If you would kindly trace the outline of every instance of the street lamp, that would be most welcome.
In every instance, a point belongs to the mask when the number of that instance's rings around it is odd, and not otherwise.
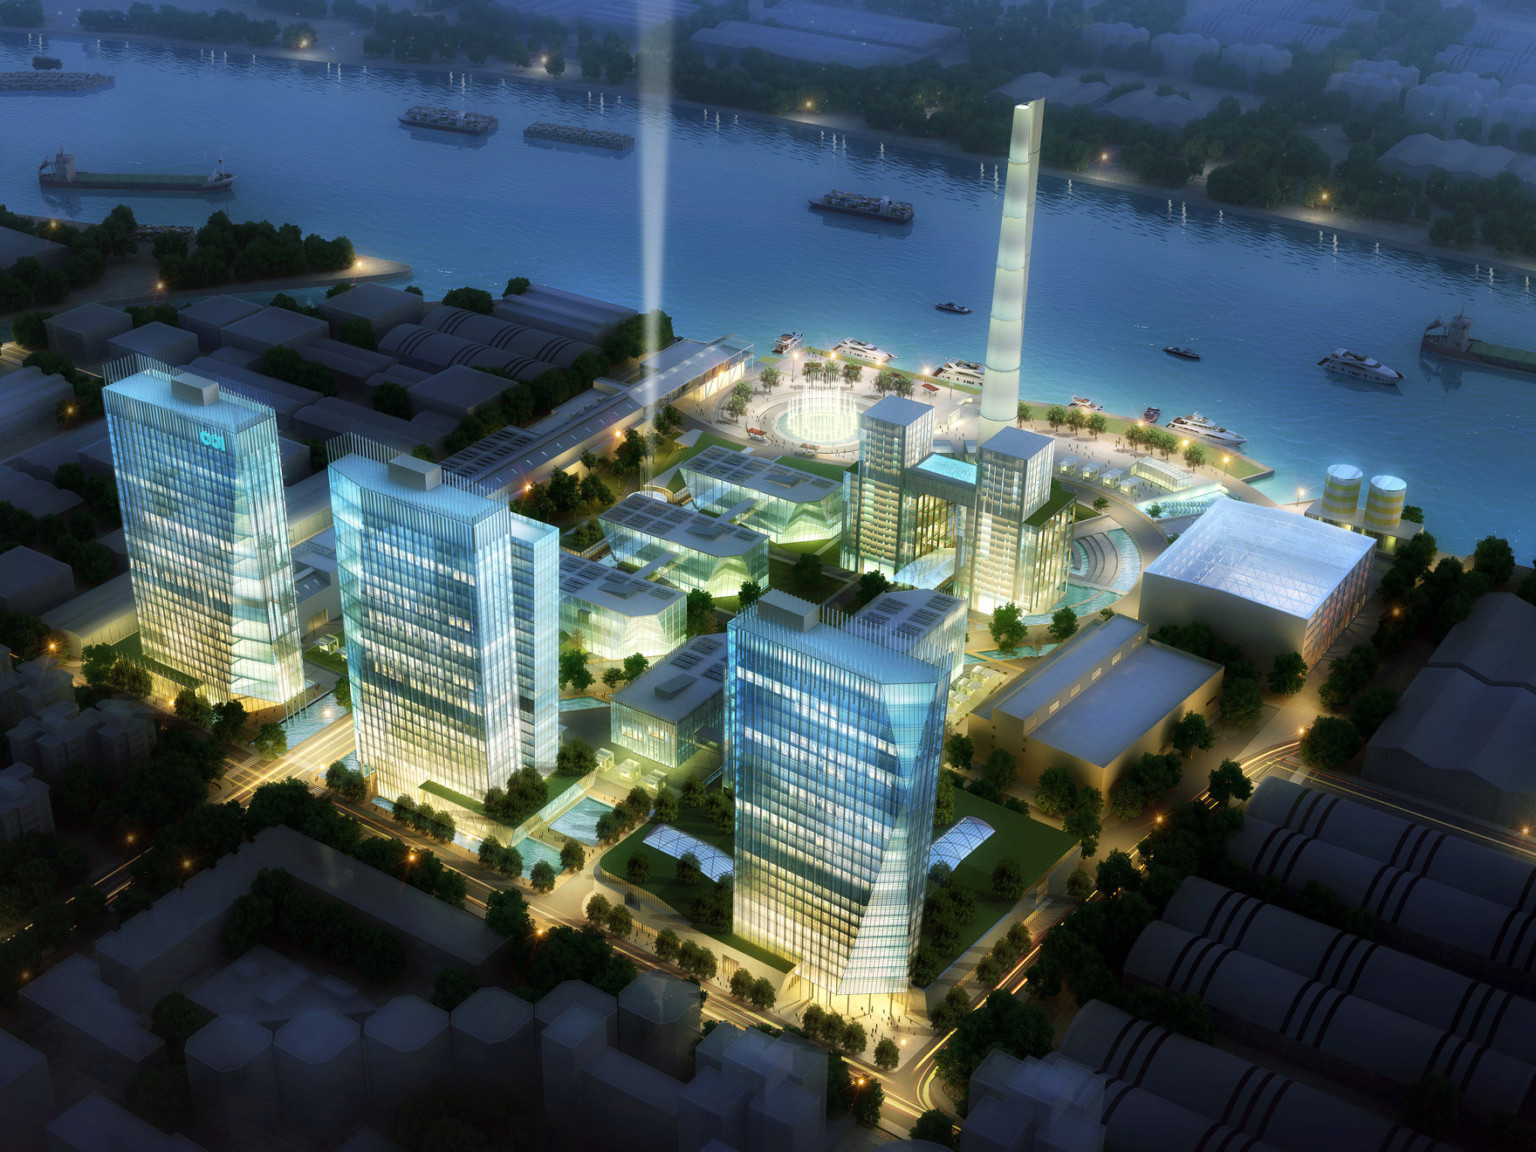
[[[1223,467],[1224,475],[1227,475],[1228,465],[1230,459],[1230,455],[1223,455]]]

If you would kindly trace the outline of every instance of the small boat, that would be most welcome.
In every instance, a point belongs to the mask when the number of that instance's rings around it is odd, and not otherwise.
[[[1177,346],[1167,346],[1162,350],[1169,355],[1178,358],[1195,361],[1200,361],[1202,357],[1199,353],[1191,349]]]
[[[933,374],[935,379],[971,385],[979,387],[984,383],[985,370],[983,364],[956,359],[946,362],[943,367]]]
[[[1370,382],[1389,385],[1398,384],[1403,378],[1402,374],[1386,366],[1373,358],[1341,348],[1335,350],[1333,354],[1317,362],[1330,371]]]
[[[910,224],[914,218],[914,209],[912,203],[896,201],[887,196],[878,196],[833,190],[820,197],[810,199],[809,204],[812,209],[820,211],[845,214],[899,224]]]
[[[1168,423],[1167,428],[1177,432],[1199,436],[1223,444],[1238,445],[1246,442],[1246,437],[1218,425],[1197,413],[1192,413],[1185,416],[1178,417]]]
[[[787,354],[800,347],[803,343],[803,333],[793,332],[780,335],[774,345],[773,353],[782,355]]]
[[[1142,421],[1155,424],[1160,420],[1161,412],[1161,408],[1150,406],[1145,409],[1142,417]]]
[[[850,338],[842,341],[834,347],[833,352],[842,355],[877,363],[883,363],[894,358],[894,353],[886,351],[866,342]]]
[[[1090,412],[1101,412],[1105,410],[1102,405],[1096,403],[1089,398],[1080,396],[1073,396],[1071,400],[1070,407]]]
[[[972,314],[973,309],[953,302],[936,303],[935,308],[941,311],[964,315]]]

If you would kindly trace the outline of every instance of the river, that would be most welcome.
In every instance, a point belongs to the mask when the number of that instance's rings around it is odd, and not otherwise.
[[[1336,461],[1401,476],[1442,546],[1465,553],[1485,533],[1507,535],[1523,563],[1536,551],[1530,435],[1536,428],[1536,379],[1421,361],[1416,344],[1426,322],[1467,306],[1483,339],[1536,348],[1536,303],[1528,277],[1304,229],[1051,178],[1041,178],[1023,361],[1024,396],[1062,401],[1081,393],[1122,414],[1156,404],[1167,418],[1195,410],[1249,437],[1245,450],[1277,471],[1262,487],[1278,501],[1319,493],[1325,468]],[[0,199],[13,210],[97,219],[123,199],[144,223],[198,223],[213,209],[351,238],[360,252],[409,262],[428,297],[463,284],[499,291],[513,274],[641,307],[640,156],[530,143],[523,125],[546,119],[641,134],[635,104],[490,77],[302,63],[235,53],[47,37],[46,48],[70,69],[115,74],[114,89],[76,96],[10,95]],[[683,109],[647,112],[670,120],[662,301],[681,333],[706,339],[734,331],[767,350],[776,333],[794,328],[822,347],[851,335],[897,351],[899,367],[934,367],[948,358],[983,359],[1002,190],[991,165],[830,136],[814,128]],[[84,170],[205,171],[222,155],[238,176],[235,191],[221,198],[42,196],[34,166],[62,144]],[[907,228],[811,213],[804,200],[831,188],[877,192],[915,203],[916,222]],[[499,132],[479,140],[401,128],[395,117],[416,101],[490,111],[502,120]],[[1395,389],[1357,383],[1316,368],[1317,360],[1339,345],[1378,357],[1407,376]],[[0,40],[0,69],[25,69],[42,41],[12,32]],[[1167,343],[1198,348],[1202,363],[1181,362],[1161,354]],[[971,317],[935,312],[941,299],[971,305]]]

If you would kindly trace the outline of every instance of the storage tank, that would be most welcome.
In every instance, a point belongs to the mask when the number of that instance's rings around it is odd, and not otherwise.
[[[1358,508],[1363,473],[1359,468],[1345,464],[1335,464],[1327,470],[1322,499],[1322,510],[1328,516],[1344,519],[1350,518]]]
[[[1399,478],[1386,474],[1373,477],[1370,482],[1366,504],[1365,521],[1367,527],[1384,531],[1396,528],[1401,520],[1406,494],[1406,482]]]
[[[298,1014],[277,1032],[274,1043],[278,1087],[285,1124],[308,1133],[333,1134],[358,1122],[366,1106],[366,1080],[360,1024],[329,1009],[309,1009]]]
[[[277,1101],[271,1031],[239,1013],[225,1013],[217,1017],[185,1042],[186,1066],[192,1101],[197,1110],[211,1119],[226,1139],[239,1133],[258,1131],[266,1126]]]
[[[400,995],[369,1017],[364,1027],[364,1042],[370,1091],[376,1104],[393,1103],[451,1076],[449,1018],[447,1012],[414,995]]]

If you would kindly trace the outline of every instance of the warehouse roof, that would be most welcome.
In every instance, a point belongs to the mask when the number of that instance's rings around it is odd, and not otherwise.
[[[1429,661],[1430,667],[1459,667],[1486,684],[1521,688],[1536,694],[1536,607],[1512,593],[1489,593],[1475,602],[1469,615],[1450,630]]]
[[[765,496],[797,503],[816,503],[842,490],[838,482],[745,452],[735,451],[720,445],[714,445],[685,462],[680,467],[685,476],[691,471],[758,492]]]
[[[713,698],[722,695],[727,653],[725,638],[719,635],[702,635],[691,639],[614,695],[612,702],[676,724]]]
[[[731,20],[726,20],[712,28],[701,28],[693,33],[690,41],[703,47],[736,50],[755,48],[786,58],[821,64],[840,64],[855,68],[905,63],[914,58],[910,51],[884,45],[870,44],[788,28],[774,27]]]
[[[1364,558],[1368,558],[1376,543],[1370,538],[1286,511],[1235,500],[1218,500],[1144,570],[1144,575],[1157,575],[1221,591],[1308,620]]]
[[[887,45],[917,52],[928,52],[961,38],[961,31],[955,27],[853,8],[827,5],[801,0],[782,0],[766,12],[766,17],[778,26],[844,38],[871,44]]]
[[[744,555],[766,543],[767,536],[687,507],[672,504],[637,493],[599,514],[599,522],[606,529],[610,525],[665,541],[678,547],[718,558]]]
[[[683,591],[658,584],[629,572],[563,551],[560,556],[559,582],[561,596],[577,599],[625,617],[656,616],[687,597]]]

